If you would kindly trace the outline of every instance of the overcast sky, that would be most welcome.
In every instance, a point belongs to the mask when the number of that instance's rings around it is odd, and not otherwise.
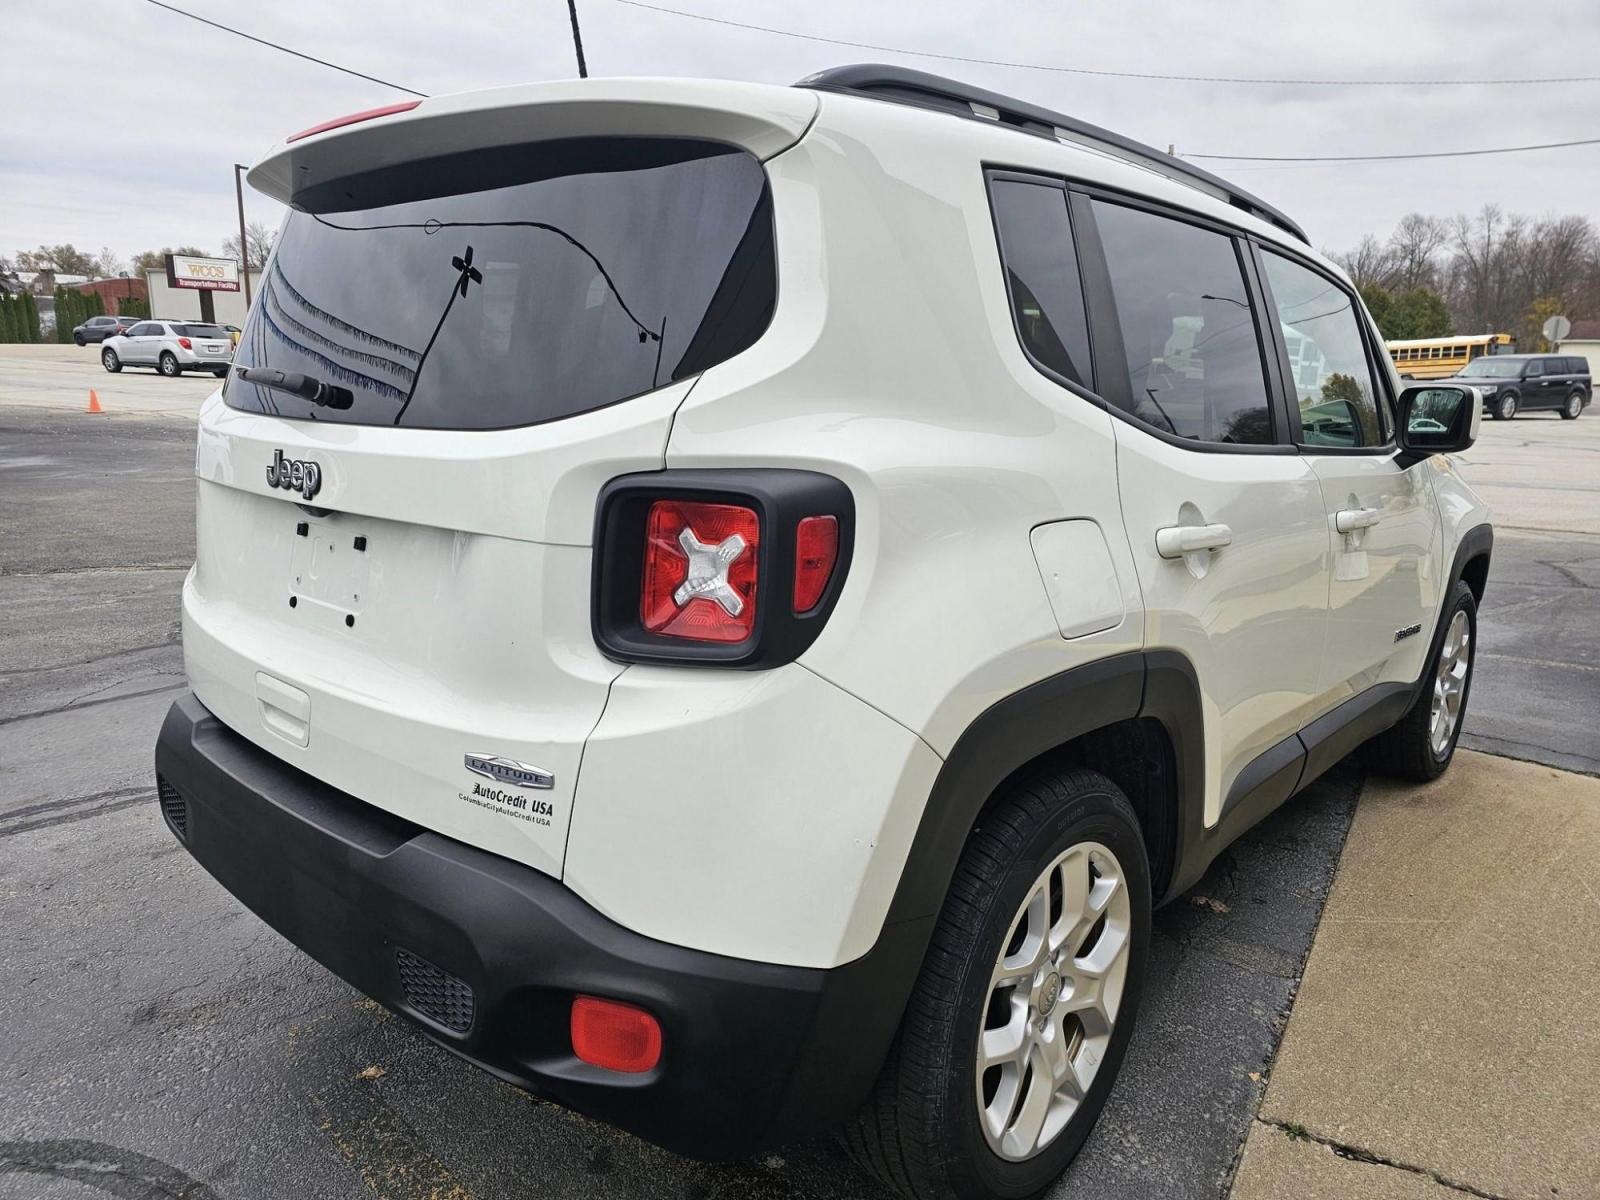
[[[121,254],[189,242],[214,253],[236,224],[231,163],[248,163],[283,135],[336,115],[404,98],[402,94],[210,29],[137,0],[0,0],[5,46],[0,72],[0,255],[59,241]],[[1157,73],[1367,79],[1600,74],[1600,15],[1593,0],[1545,0],[1524,18],[1501,0],[1354,0],[1316,4],[1234,0],[1224,6],[1181,0],[1008,0],[1004,4],[749,0],[661,0],[672,7],[830,37],[991,59]],[[1177,151],[1256,155],[1365,154],[1502,146],[1600,136],[1600,84],[1415,88],[1247,86],[1112,79],[873,52],[705,23],[602,0],[578,0],[591,75],[707,75],[787,84],[817,69],[849,62],[887,61],[941,73],[1027,98]],[[275,0],[271,5],[177,0],[178,6],[431,94],[576,75],[565,0]],[[1205,162],[1298,218],[1318,246],[1344,249],[1368,231],[1384,234],[1410,210],[1445,215],[1494,202],[1517,211],[1597,214],[1599,145],[1518,155],[1412,163],[1272,167]],[[277,225],[282,209],[247,191],[248,215]]]

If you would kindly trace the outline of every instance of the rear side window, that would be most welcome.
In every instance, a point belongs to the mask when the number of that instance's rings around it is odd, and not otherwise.
[[[326,421],[448,429],[496,429],[534,424],[602,408],[698,372],[747,348],[766,329],[776,300],[776,273],[770,203],[763,169],[752,156],[724,145],[683,139],[594,138],[538,143],[406,164],[350,179],[327,181],[296,195],[235,355],[235,364],[303,373],[352,393],[349,409],[320,408],[287,392],[230,379],[225,392],[230,407]]]
[[[1287,350],[1291,390],[1299,406],[1303,444],[1310,446],[1377,446],[1385,443],[1378,410],[1377,390],[1355,308],[1348,294],[1329,278],[1268,250],[1262,254],[1272,304]]]
[[[1094,211],[1115,298],[1131,384],[1133,416],[1187,440],[1229,444],[1267,444],[1275,441],[1263,361],[1241,263],[1232,238],[1188,223],[1106,201],[1095,200]]]
[[[990,192],[1015,327],[1022,345],[1033,361],[1050,372],[1084,388],[1094,387],[1084,300],[1064,189],[1049,184],[996,179]]]
[[[1587,360],[1582,358],[1570,358],[1567,360],[1569,373],[1580,375],[1589,374],[1589,366]]]

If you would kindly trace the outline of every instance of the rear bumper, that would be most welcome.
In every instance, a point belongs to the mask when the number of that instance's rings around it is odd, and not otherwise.
[[[929,933],[923,922],[888,927],[868,955],[831,971],[764,964],[690,950],[640,936],[600,915],[551,876],[436,834],[324,785],[232,733],[190,695],[170,709],[156,746],[156,766],[167,823],[201,865],[262,919],[346,981],[413,1022],[430,1038],[498,1077],[681,1153],[707,1158],[734,1158],[818,1132],[849,1115],[863,1100],[886,1054]],[[662,1061],[647,1074],[621,1075],[583,1064],[570,1051],[570,1000],[579,992],[626,1000],[651,1010],[663,1028]]]

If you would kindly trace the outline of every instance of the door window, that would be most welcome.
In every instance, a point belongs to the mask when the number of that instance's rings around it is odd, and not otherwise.
[[[1037,365],[1080,386],[1092,387],[1089,342],[1083,295],[1064,188],[1015,180],[995,180],[991,197],[1015,327],[1024,349]]]
[[[142,323],[133,327],[128,333],[127,337],[141,337],[154,335],[157,331],[157,327],[150,323]]]
[[[1131,414],[1159,429],[1193,441],[1230,444],[1269,444],[1274,436],[1262,356],[1244,275],[1233,238],[1192,224],[1098,199],[1093,204],[1121,327],[1131,387]]]
[[[1286,347],[1290,377],[1287,383],[1299,406],[1303,444],[1311,446],[1379,446],[1385,442],[1378,411],[1377,391],[1355,307],[1347,293],[1332,280],[1269,250],[1262,255],[1272,303]]]
[[[1543,373],[1543,367],[1540,360],[1534,359],[1527,362],[1523,373],[1525,378],[1535,378],[1540,377]]]

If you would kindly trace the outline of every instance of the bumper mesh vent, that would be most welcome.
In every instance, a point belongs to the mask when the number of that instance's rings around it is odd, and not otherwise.
[[[472,990],[467,983],[408,951],[397,947],[395,957],[407,1002],[411,1007],[437,1024],[456,1033],[466,1033],[471,1027],[474,1019],[475,1001]]]
[[[157,787],[160,806],[167,821],[180,838],[187,838],[187,803],[178,792],[164,777],[157,776]]]

